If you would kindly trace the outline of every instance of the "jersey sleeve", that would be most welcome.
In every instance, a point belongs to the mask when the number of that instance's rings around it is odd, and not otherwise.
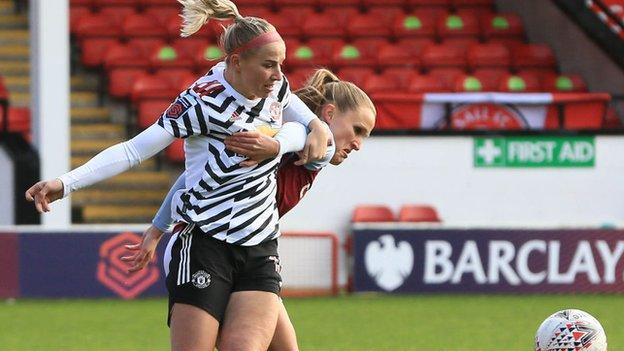
[[[295,154],[288,154],[283,156],[277,176],[277,200],[279,216],[281,217],[297,205],[301,199],[310,188],[315,178],[319,172],[318,170],[310,170],[305,167],[294,165],[297,158]]]
[[[196,135],[208,135],[210,131],[210,120],[208,115],[203,111],[201,102],[194,96],[183,93],[165,110],[158,120],[157,124],[163,128],[169,133],[176,138],[187,138]]]

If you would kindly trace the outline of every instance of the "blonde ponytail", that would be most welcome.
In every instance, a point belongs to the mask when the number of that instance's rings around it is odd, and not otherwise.
[[[331,83],[340,82],[340,79],[332,72],[326,69],[317,69],[314,73],[306,82],[304,86],[296,91],[295,93],[314,113],[318,115],[320,114],[320,110],[327,100],[325,99],[327,84]]]
[[[181,33],[181,37],[187,37],[195,33],[206,23],[211,19],[222,20],[234,19],[236,20],[244,18],[240,14],[235,4],[228,0],[177,0],[183,6],[182,13],[183,23]]]

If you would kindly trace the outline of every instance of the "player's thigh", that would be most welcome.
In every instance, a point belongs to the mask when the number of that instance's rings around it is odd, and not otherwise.
[[[218,349],[222,351],[242,350],[249,351],[264,351],[268,348],[275,330],[280,306],[280,302],[278,296],[272,292],[260,291],[238,291],[231,294],[226,311],[220,335]]]
[[[219,329],[219,323],[216,318],[212,316],[204,310],[198,307],[186,304],[177,303],[172,306],[170,327],[171,347],[171,351],[200,351],[213,350],[216,343],[217,334]]]
[[[290,319],[283,303],[280,303],[278,318],[274,334],[269,347],[268,351],[298,351],[298,348],[296,334],[294,327]]]

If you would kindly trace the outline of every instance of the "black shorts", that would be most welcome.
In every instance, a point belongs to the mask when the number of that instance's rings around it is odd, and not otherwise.
[[[264,291],[279,294],[281,287],[281,277],[279,273],[281,269],[277,252],[277,240],[273,240],[254,246],[238,246],[215,239],[208,235],[204,234],[193,225],[179,224],[175,228],[165,253],[166,284],[169,294],[169,305],[168,324],[170,324],[172,307],[176,303],[183,303],[198,307],[206,311],[220,322],[222,322],[229,299],[231,293],[238,291]]]

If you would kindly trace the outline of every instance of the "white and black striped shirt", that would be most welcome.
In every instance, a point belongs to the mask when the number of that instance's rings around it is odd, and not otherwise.
[[[282,126],[282,112],[290,100],[290,90],[286,79],[276,82],[275,89],[267,98],[250,100],[235,91],[224,78],[225,63],[219,63],[187,90],[181,93],[166,111],[162,114],[157,123],[174,136],[185,139],[186,171],[185,188],[175,193],[172,205],[173,220],[194,223],[203,232],[216,238],[236,245],[251,246],[276,238],[279,234],[278,215],[276,201],[276,174],[279,158],[268,159],[253,167],[239,166],[245,157],[226,150],[223,140],[227,136],[240,131],[278,129]]]

